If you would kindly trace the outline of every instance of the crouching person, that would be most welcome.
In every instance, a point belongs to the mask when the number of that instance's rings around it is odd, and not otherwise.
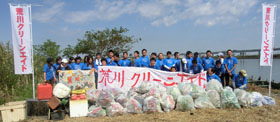
[[[232,80],[232,84],[234,89],[236,88],[243,89],[245,90],[247,87],[247,81],[248,83],[247,78],[247,74],[246,70],[242,69],[244,70],[240,70],[240,72],[234,76]]]

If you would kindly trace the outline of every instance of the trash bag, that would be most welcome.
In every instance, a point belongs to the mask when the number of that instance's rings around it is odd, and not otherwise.
[[[106,110],[106,114],[110,117],[112,117],[124,114],[126,111],[127,110],[123,108],[120,104],[116,102],[113,102],[107,106]]]
[[[221,107],[220,100],[220,96],[218,92],[214,90],[209,90],[206,92],[208,100],[217,108],[220,108]]]
[[[100,106],[99,106],[91,105],[93,106],[89,106],[91,107],[89,108],[87,116],[90,117],[101,117],[106,116],[106,110],[104,109]]]
[[[262,105],[263,98],[262,94],[261,94],[258,92],[252,92],[251,94],[253,99],[251,105],[251,106],[255,106],[262,107],[263,103]]]
[[[136,93],[137,89],[136,87],[132,87],[132,89],[131,87],[127,93],[127,96],[130,97],[137,95],[137,91]]]
[[[122,89],[116,88],[109,88],[106,90],[109,90],[111,92],[115,99],[119,97],[120,94],[122,94],[124,93],[120,90]]]
[[[240,89],[235,89],[234,92],[237,98],[240,105],[244,107],[247,107],[251,105],[249,104],[251,104],[253,100],[252,95],[244,90]]]
[[[119,95],[119,96],[116,100],[116,102],[120,103],[123,107],[126,107],[127,106],[128,98],[125,94],[123,94]]]
[[[208,98],[206,93],[202,94],[199,96],[199,97],[194,100],[195,107],[198,108],[215,108],[215,107]]]
[[[156,88],[159,93],[160,93],[160,97],[161,97],[166,94],[167,90],[164,86],[158,84],[154,85],[156,84],[152,84],[153,88]]]
[[[184,83],[180,83],[179,82],[178,87],[182,95],[190,95],[192,91],[192,87],[191,83],[183,82]]]
[[[216,79],[211,79],[208,83],[207,81],[206,88],[205,87],[206,91],[210,90],[214,90],[218,92],[218,93],[222,93],[221,92],[223,88],[222,84]]]
[[[148,113],[162,112],[160,104],[160,101],[156,98],[152,96],[148,96],[150,97],[145,98],[143,108],[143,112]]]
[[[143,107],[144,104],[144,99],[145,99],[144,95],[138,94],[132,97],[139,102]]]
[[[150,92],[148,91],[152,88],[152,84],[151,83],[147,81],[143,81],[139,87],[137,89],[137,93],[146,94],[144,93]]]
[[[263,97],[262,101],[263,105],[276,105],[275,99],[271,97],[267,96],[263,96]]]
[[[126,108],[128,113],[137,114],[143,113],[142,109],[142,105],[136,100],[133,98],[132,98],[128,99],[128,100]]]
[[[174,86],[172,87],[171,87],[167,89],[167,92],[170,96],[171,94],[173,98],[176,102],[178,96],[182,95],[181,94],[180,89],[179,91],[178,87]]]
[[[221,108],[236,108],[240,109],[241,108],[238,102],[238,98],[237,100],[236,96],[230,87],[228,88],[226,88],[222,90],[221,95]]]
[[[150,89],[148,93],[145,94],[145,98],[151,96],[152,96],[158,99],[159,101],[161,99],[161,95],[159,89],[158,89],[154,87]]]
[[[103,89],[100,94],[98,98],[97,104],[103,107],[104,108],[106,108],[109,104],[110,106],[110,103],[114,102],[114,98],[112,94],[108,90],[104,89]]]
[[[101,90],[95,89],[91,89],[87,90],[87,94],[86,92],[87,98],[88,100],[91,105],[95,105],[98,99],[101,92]]]
[[[162,108],[165,112],[169,112],[173,110],[175,106],[175,102],[172,96],[167,94],[163,95],[161,100],[160,103]]]
[[[59,98],[65,98],[69,97],[71,90],[69,87],[61,83],[60,83],[56,84],[56,85],[53,90],[53,95]]]
[[[192,89],[190,95],[191,95],[193,99],[195,99],[201,95],[201,94],[206,93],[204,89],[201,87],[195,84],[191,83]]]
[[[196,110],[195,109],[193,99],[190,95],[182,95],[178,96],[175,110],[182,111]]]

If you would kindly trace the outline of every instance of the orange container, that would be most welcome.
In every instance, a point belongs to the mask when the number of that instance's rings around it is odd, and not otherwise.
[[[72,94],[71,99],[72,100],[82,100],[86,99],[86,96],[83,94]]]
[[[52,90],[52,85],[47,83],[41,83],[37,85],[37,96],[38,100],[46,100],[52,98],[53,94],[52,93],[53,88]]]

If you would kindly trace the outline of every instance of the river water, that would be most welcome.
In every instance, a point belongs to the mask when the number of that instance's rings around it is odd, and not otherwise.
[[[266,66],[260,66],[260,60],[258,59],[239,59],[238,62],[236,73],[240,70],[243,69],[247,70],[248,78],[254,78],[252,79],[257,80],[260,76],[261,78],[261,80],[265,80],[269,81],[270,74],[269,76],[270,71],[270,67]],[[274,59],[273,62],[273,66],[272,79],[275,82],[279,83],[280,81],[280,59]]]

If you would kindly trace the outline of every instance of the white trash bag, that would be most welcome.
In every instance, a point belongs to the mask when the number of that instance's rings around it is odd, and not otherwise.
[[[192,87],[191,83],[183,82],[184,83],[180,83],[179,82],[178,87],[182,95],[190,95],[192,91]]]
[[[92,105],[93,106],[89,106],[91,107],[89,108],[87,116],[90,117],[102,117],[106,116],[106,110],[101,107],[102,106],[98,106]]]
[[[192,86],[192,90],[190,94],[191,95],[193,99],[195,99],[201,95],[202,94],[206,93],[205,90],[201,87],[197,85],[192,83],[191,86]]]
[[[126,111],[127,110],[123,108],[119,103],[115,102],[114,102],[110,104],[109,104],[106,109],[106,114],[110,117],[112,117],[124,114]]]
[[[128,113],[137,114],[143,113],[142,109],[142,105],[136,100],[134,98],[130,98],[129,100],[128,98],[127,107],[126,105],[127,111]]]
[[[145,98],[143,107],[143,111],[146,113],[149,113],[162,112],[160,104],[160,101],[156,98],[152,96]]]
[[[175,110],[180,111],[186,111],[195,110],[193,99],[190,95],[180,95],[177,99],[176,107]]]
[[[65,98],[69,97],[71,90],[69,87],[61,83],[60,83],[56,84],[56,85],[53,90],[53,95],[59,98]]]
[[[175,102],[172,96],[167,94],[163,95],[163,96],[160,103],[161,103],[161,105],[162,109],[166,112],[169,112],[173,110],[175,106]]]
[[[167,89],[167,93],[172,96],[175,101],[177,100],[177,97],[181,95],[181,93],[179,89],[177,88],[179,87],[173,86]]]
[[[253,100],[251,104],[251,106],[255,106],[262,107],[263,106],[262,101],[263,101],[263,97],[262,94],[261,94],[258,92],[253,92],[251,93]]]
[[[106,108],[109,104],[110,106],[110,103],[114,102],[114,98],[112,94],[108,90],[104,89],[103,89],[100,94],[97,101],[97,105],[99,105],[103,107],[104,108]]]
[[[208,100],[212,102],[211,103],[217,108],[220,108],[221,106],[220,100],[220,96],[218,92],[214,90],[209,90],[206,92]]]
[[[263,96],[263,100],[262,101],[263,105],[276,105],[275,99],[271,97],[267,96]]]
[[[215,108],[215,106],[211,103],[210,99],[209,101],[206,93],[205,93],[203,94],[202,94],[197,98],[194,100],[195,106],[197,108],[202,108],[200,109],[205,108]]]
[[[101,90],[97,89],[91,89],[87,90],[87,93],[86,93],[88,101],[89,101],[89,103],[93,105],[96,104],[98,99],[101,92]]]
[[[237,98],[240,105],[244,107],[247,107],[251,105],[249,104],[251,104],[253,100],[252,95],[248,92],[244,91],[246,90],[239,89],[235,89],[234,92]]]
[[[148,91],[152,88],[152,84],[151,83],[147,81],[143,81],[139,87],[137,88],[136,92],[139,93],[144,94],[148,92],[150,92]]]
[[[221,95],[221,108],[236,108],[240,109],[241,108],[238,102],[238,99],[237,99],[235,94],[230,87],[226,87],[226,88],[222,90]]]
[[[221,92],[223,88],[222,84],[216,79],[211,79],[208,83],[207,81],[206,87],[206,91],[210,90],[214,90],[218,92],[218,93],[222,93]]]
[[[123,107],[126,107],[127,106],[128,98],[125,94],[120,94],[118,98],[116,98],[116,102],[120,103]]]

